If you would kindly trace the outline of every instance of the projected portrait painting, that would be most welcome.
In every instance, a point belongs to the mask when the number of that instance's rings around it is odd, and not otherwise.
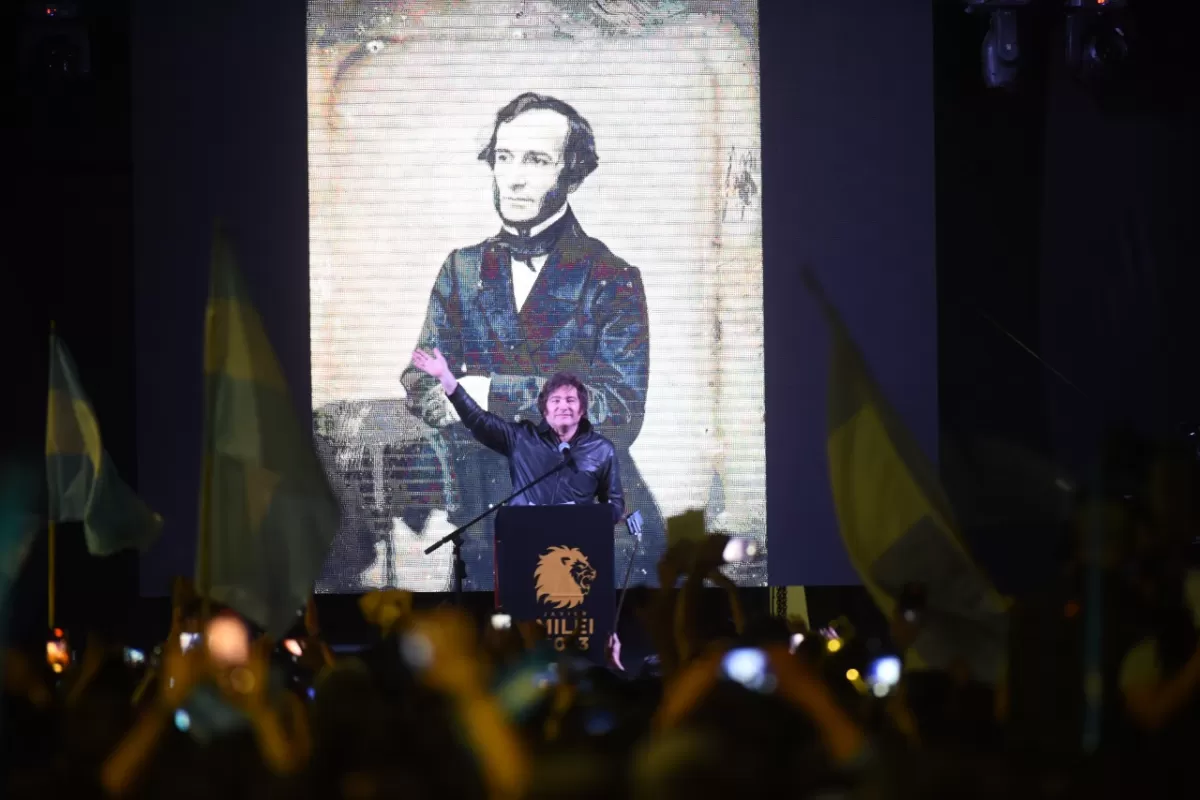
[[[766,585],[766,540],[759,79],[755,4],[746,1],[606,0],[351,3],[310,0],[308,24],[312,396],[317,446],[347,512],[318,589],[351,592],[386,586],[441,592],[452,586],[451,549],[424,555],[427,546],[511,492],[506,460],[473,441],[436,383],[411,365],[413,348],[440,348],[465,390],[488,411],[510,421],[541,421],[535,399],[545,380],[558,370],[575,373],[590,390],[589,421],[617,447],[627,510],[641,510],[645,523],[640,546],[619,526],[614,532],[618,575],[633,556],[633,584],[655,582],[655,565],[666,547],[665,519],[690,509],[704,510],[708,528],[758,539],[761,558],[729,567],[739,584]],[[469,530],[462,545],[468,591],[493,588],[491,518]]]

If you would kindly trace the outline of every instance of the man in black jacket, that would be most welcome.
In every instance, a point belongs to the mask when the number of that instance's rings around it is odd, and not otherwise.
[[[649,329],[645,294],[639,270],[612,253],[604,243],[584,233],[567,200],[599,163],[591,126],[573,107],[555,98],[526,92],[499,110],[491,139],[478,157],[492,167],[494,203],[502,225],[498,235],[451,253],[435,279],[417,349],[442,353],[458,385],[483,409],[506,421],[538,420],[538,400],[548,375],[566,371],[578,376],[588,396],[584,413],[612,439],[628,493],[628,504],[645,516],[645,536],[632,583],[652,580],[666,527],[629,451],[644,421],[649,369]],[[448,446],[448,470],[455,500],[449,519],[460,524],[510,493],[503,462],[458,425],[461,415],[435,380],[414,365],[401,376],[409,411],[439,432]],[[462,554],[468,570],[467,589],[491,589],[491,520],[464,538]],[[623,564],[634,541],[620,538],[616,557]]]
[[[613,444],[593,429],[587,418],[588,390],[575,376],[568,373],[556,373],[545,382],[538,396],[538,407],[543,417],[540,425],[528,420],[514,423],[482,410],[455,378],[440,350],[435,348],[432,354],[418,349],[413,354],[413,365],[438,381],[466,427],[481,444],[507,457],[512,484],[519,487],[533,482],[562,462],[568,451],[571,459],[571,467],[558,473],[555,480],[541,481],[511,501],[510,505],[546,505],[600,502],[609,505],[614,525],[622,519],[624,508],[619,466]]]

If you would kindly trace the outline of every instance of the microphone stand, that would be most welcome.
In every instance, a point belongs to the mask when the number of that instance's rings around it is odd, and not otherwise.
[[[462,560],[460,551],[462,534],[468,529],[512,500],[560,471],[572,463],[568,454],[562,462],[532,481],[513,492],[498,503],[488,508],[469,521],[425,549],[424,553],[428,555],[450,542],[453,547],[454,591],[457,605],[462,605],[462,584],[466,574],[465,564]]]
[[[631,552],[616,611],[614,618],[612,633],[617,633],[619,626],[619,622],[623,608],[638,548],[641,542],[641,535],[638,534],[633,536],[635,540]]]
[[[639,546],[642,540],[642,518],[640,512],[636,511],[626,517],[626,522],[630,534],[634,540],[614,619],[611,633],[617,632],[634,564]]]

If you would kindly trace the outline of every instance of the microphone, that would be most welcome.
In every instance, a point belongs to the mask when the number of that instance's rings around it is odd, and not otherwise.
[[[570,463],[572,459],[571,454],[571,449],[569,443],[565,442],[560,442],[558,445],[558,450],[562,455],[564,462]]]
[[[636,510],[626,514],[623,518],[629,534],[636,537],[640,542],[643,528],[643,518],[640,510]]]

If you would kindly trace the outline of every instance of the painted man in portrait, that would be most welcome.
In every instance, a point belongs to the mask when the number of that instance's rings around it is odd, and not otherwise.
[[[603,242],[588,236],[571,209],[570,196],[600,164],[590,123],[569,104],[550,96],[524,92],[498,111],[490,140],[478,157],[492,169],[493,202],[501,223],[499,232],[482,242],[452,251],[436,278],[416,348],[429,352],[438,347],[466,391],[484,409],[514,422],[540,419],[536,400],[546,378],[558,372],[571,372],[584,381],[591,399],[587,417],[617,447],[629,510],[640,510],[646,519],[643,558],[653,565],[663,546],[663,523],[655,503],[628,451],[643,425],[648,383],[650,343],[645,293],[639,270],[610,251]],[[401,376],[409,411],[445,436],[457,501],[450,521],[465,521],[506,496],[511,490],[505,459],[477,444],[461,424],[436,381],[410,365]],[[462,552],[468,569],[467,588],[489,588],[492,568],[491,518],[465,537]],[[623,530],[616,531],[618,572],[623,574],[633,542]],[[635,583],[651,577],[641,573]]]

